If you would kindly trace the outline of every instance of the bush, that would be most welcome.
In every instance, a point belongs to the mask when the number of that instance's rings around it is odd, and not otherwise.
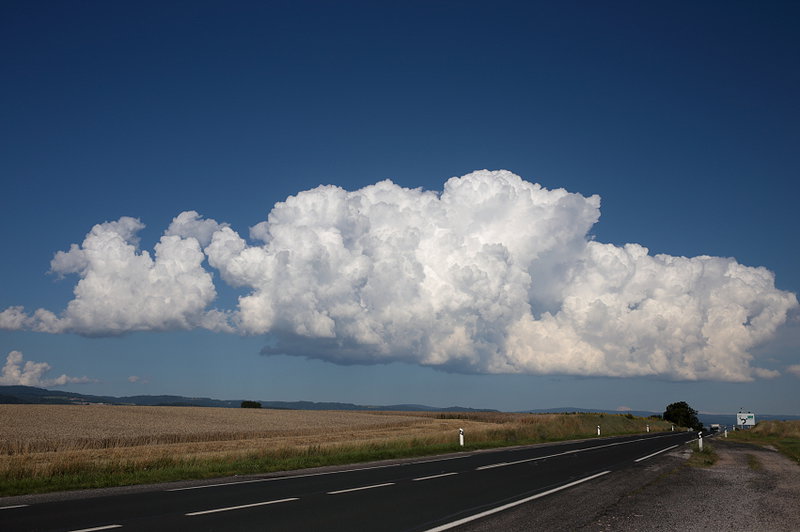
[[[262,404],[260,402],[254,401],[249,401],[245,400],[247,401],[242,401],[241,406],[241,408],[262,408]]]

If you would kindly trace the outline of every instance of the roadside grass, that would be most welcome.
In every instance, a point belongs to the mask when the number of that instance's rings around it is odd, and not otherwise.
[[[756,456],[751,454],[746,454],[747,458],[748,466],[751,470],[761,470],[763,467],[761,463]]]
[[[750,430],[729,432],[729,437],[736,441],[764,446],[768,445],[772,446],[796,463],[800,464],[800,421],[776,421],[771,420],[760,422]]]
[[[249,416],[236,409],[213,409],[154,407],[106,407],[99,412],[84,410],[99,427],[95,432],[84,428],[70,433],[69,427],[54,426],[52,419],[42,415],[43,425],[0,436],[0,496],[265,473],[397,458],[405,458],[499,447],[596,437],[596,426],[601,425],[602,436],[644,433],[648,424],[653,432],[670,430],[670,424],[659,420],[607,414],[519,414],[480,412],[472,413],[368,413],[333,412],[267,411]],[[214,426],[228,426],[228,432],[206,430],[200,420],[194,425],[186,419],[199,419],[212,418]],[[106,430],[108,423],[125,425],[125,430],[113,438]],[[69,419],[80,425],[82,411],[69,410]],[[466,444],[463,448],[458,445],[458,427],[464,427]],[[54,405],[47,414],[60,418],[66,413]],[[156,429],[148,424],[149,415],[161,420]],[[6,416],[19,424],[25,423],[24,417]],[[30,441],[26,438],[44,437],[46,443]],[[257,419],[272,430],[257,428]],[[325,430],[309,430],[309,426],[326,426]]]
[[[699,443],[694,443],[692,447],[692,453],[687,462],[690,467],[709,467],[714,465],[718,461],[719,456],[711,445],[707,443],[704,443],[702,451],[699,448]]]

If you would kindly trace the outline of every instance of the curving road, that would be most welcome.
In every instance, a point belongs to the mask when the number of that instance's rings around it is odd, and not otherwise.
[[[57,497],[0,499],[0,531],[36,531],[165,530],[171,531],[328,530],[435,531],[453,529],[530,501],[609,475],[620,469],[633,467],[695,438],[694,433],[669,432],[610,438],[604,438],[467,453],[407,461],[375,464],[342,469],[197,483],[181,487],[156,487],[143,492],[113,494],[61,500]]]

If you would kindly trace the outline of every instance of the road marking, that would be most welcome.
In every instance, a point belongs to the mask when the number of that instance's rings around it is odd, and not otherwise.
[[[393,467],[432,463],[442,461],[446,461],[466,458],[467,454],[463,456],[449,457],[437,459],[432,459],[396,464],[389,464],[367,467],[325,472],[303,474],[286,476],[234,481],[222,483],[176,488],[165,490],[169,492],[211,488],[218,487],[242,484],[277,481],[338,474],[386,468]]]
[[[321,472],[287,476],[234,481],[228,482],[168,489],[164,491],[169,492],[202,489],[252,483],[268,482],[337,474],[411,465],[422,464],[461,459],[480,453],[481,451],[470,453],[466,453],[462,455],[442,458],[437,458],[397,464],[389,464],[335,471]],[[579,450],[575,450],[550,456],[533,459],[538,460],[570,453],[596,449],[611,446],[643,441],[647,438],[643,438],[627,442],[620,442]],[[494,465],[493,467],[500,467],[503,465],[510,465],[523,462],[522,461]],[[669,433],[670,437],[680,435],[680,433]],[[477,470],[488,469],[491,467],[483,466]],[[562,443],[554,445],[567,445],[570,443]],[[522,446],[521,449],[527,448],[527,446]]]
[[[495,468],[505,466],[510,464],[507,462],[502,462],[500,463],[491,464],[487,465],[478,467],[474,470],[478,471]]]
[[[423,481],[428,480],[445,477],[460,474],[456,472],[448,472],[450,473],[446,473],[435,475],[417,478],[412,479],[412,481]]]
[[[275,500],[243,505],[213,509],[188,513],[184,514],[187,516],[194,516],[229,511],[249,508],[288,502],[299,500],[298,498],[287,498],[285,499]]]
[[[394,485],[396,483],[385,483],[381,484],[366,486],[335,491],[328,492],[329,495],[332,495],[345,493],[365,490]]]
[[[27,507],[30,506],[26,504],[22,504],[20,505],[6,506],[0,507],[0,510],[5,510],[19,508]]]
[[[610,471],[606,471],[575,481],[523,499],[515,502],[503,505],[493,509],[489,510],[449,523],[428,530],[425,532],[439,532],[451,529],[487,516],[495,514],[540,498],[591,480],[610,473]]]
[[[653,453],[649,455],[633,460],[636,462],[640,462],[667,451],[668,451],[677,447],[679,447],[679,445],[674,445],[672,446],[664,449]]]
[[[120,528],[123,526],[118,524],[114,524],[112,525],[100,526],[98,527],[82,529],[70,531],[73,532],[91,532]]]
[[[478,471],[513,465],[556,457],[571,454],[589,451],[608,447],[627,444],[634,443],[646,440],[648,438],[642,438],[640,439],[622,442],[618,442],[590,447],[582,449],[576,449],[555,454],[539,457],[524,459],[516,461],[496,463],[478,467],[474,470]]]

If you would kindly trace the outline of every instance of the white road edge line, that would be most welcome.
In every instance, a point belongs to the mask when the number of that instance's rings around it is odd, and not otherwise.
[[[333,491],[327,493],[328,495],[332,495],[352,492],[365,490],[394,485],[396,483],[385,483],[381,484],[360,487],[347,489],[343,490]]]
[[[250,508],[255,507],[275,504],[299,500],[298,498],[287,498],[285,499],[275,500],[237,506],[220,508],[208,510],[186,513],[185,516],[194,516],[229,511]]]
[[[515,502],[503,505],[493,509],[489,510],[449,523],[428,530],[425,532],[441,532],[476,520],[526,503],[591,480],[610,473],[612,471],[605,471],[549,490],[526,498]]]
[[[457,472],[448,472],[450,473],[445,473],[434,475],[423,477],[415,478],[411,480],[413,481],[422,481],[440,478],[460,474]]]
[[[82,529],[70,531],[73,532],[91,532],[120,528],[123,526],[118,524],[114,524],[112,525],[100,526],[98,527]]]
[[[668,451],[677,447],[679,447],[679,445],[674,445],[672,446],[653,453],[649,455],[634,460],[634,462],[640,462],[653,457],[664,452]]]
[[[22,504],[20,505],[6,506],[0,507],[0,510],[4,510],[20,508],[26,507],[30,506],[26,504]]]

